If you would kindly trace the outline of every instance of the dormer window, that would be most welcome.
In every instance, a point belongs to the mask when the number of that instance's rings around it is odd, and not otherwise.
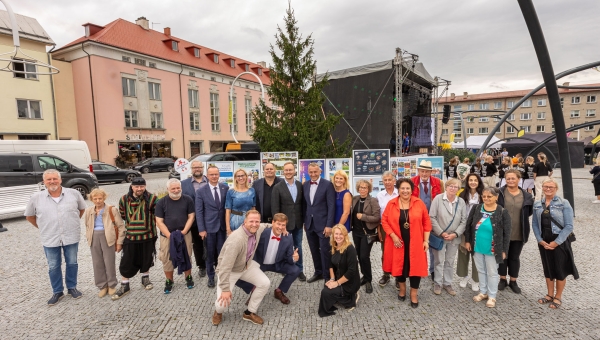
[[[230,62],[230,64],[231,68],[235,68],[235,60],[231,59]]]
[[[194,46],[193,52],[195,57],[198,58],[200,57],[200,50],[199,48],[195,48]]]
[[[209,52],[211,53],[206,53],[207,57],[213,60],[214,63],[218,64],[219,62],[219,55],[213,52]]]
[[[262,68],[258,68],[257,72],[259,76],[262,76]]]
[[[179,41],[172,38],[167,39],[163,40],[163,43],[169,48],[174,51],[179,51]]]
[[[170,42],[172,43],[172,50],[174,51],[178,51],[178,43],[179,42],[175,41]]]
[[[237,65],[239,65],[243,68],[245,72],[249,72],[250,67],[249,67],[250,65],[249,64],[245,62],[242,62]]]
[[[229,64],[231,68],[235,68],[236,66],[235,59],[229,57],[227,58],[222,59]]]

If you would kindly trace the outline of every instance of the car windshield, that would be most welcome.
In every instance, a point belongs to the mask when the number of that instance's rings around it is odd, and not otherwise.
[[[143,165],[147,164],[154,159],[149,158],[151,159],[147,159],[142,161],[137,164],[139,165]]]
[[[208,161],[208,159],[213,155],[207,154],[201,154],[203,155],[196,154],[188,159],[190,162],[194,160],[196,160],[204,162]]]

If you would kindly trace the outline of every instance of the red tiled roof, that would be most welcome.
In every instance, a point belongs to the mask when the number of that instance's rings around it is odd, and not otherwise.
[[[82,37],[54,51],[56,53],[71,46],[87,41],[91,41],[170,61],[233,77],[238,76],[245,69],[240,65],[247,63],[253,68],[262,67],[255,63],[245,61],[239,58],[196,44],[151,29],[147,30],[136,24],[122,19],[117,19],[104,26],[100,31],[88,37]],[[228,58],[236,59],[236,67],[232,68],[229,63],[214,63],[212,59],[205,56],[212,53],[219,54],[221,60]],[[179,41],[179,51],[174,51],[163,42],[170,39]],[[261,76],[257,75],[265,85],[270,85],[270,78],[263,72]],[[196,47],[201,49],[200,58],[196,58],[193,54],[193,50],[186,50],[190,47]],[[256,82],[256,78],[245,74],[242,78],[249,81]]]
[[[478,94],[468,94],[466,98],[463,94],[456,94],[454,99],[451,99],[451,96],[440,98],[439,103],[444,103],[474,101],[487,100],[509,98],[520,98],[524,96],[533,89],[527,90],[522,90],[499,92],[488,93]],[[581,92],[598,91],[596,90],[574,89],[570,89],[558,88],[560,94]],[[546,88],[543,88],[534,95],[547,95]],[[600,86],[600,82],[595,84],[573,85],[570,86]]]

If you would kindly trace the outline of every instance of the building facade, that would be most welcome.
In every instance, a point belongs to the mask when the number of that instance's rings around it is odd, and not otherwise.
[[[251,111],[258,103],[261,96],[261,89],[258,78],[265,86],[269,85],[269,71],[264,63],[253,63],[174,37],[169,27],[160,32],[150,29],[148,20],[142,17],[134,23],[118,19],[104,26],[84,24],[84,36],[52,52],[53,59],[71,63],[79,137],[87,142],[93,158],[109,163],[126,166],[151,157],[189,157],[194,154],[222,150],[225,144],[233,141],[231,128],[239,141],[250,141],[253,130]],[[229,121],[229,91],[233,84],[233,99],[231,125]],[[252,73],[242,75],[234,83],[234,79],[243,72]]]
[[[447,124],[442,124],[440,114],[437,124],[438,142],[448,143],[451,133],[455,134],[454,142],[462,142],[464,138],[476,135],[489,135],[500,119],[493,116],[498,115],[503,116],[505,112],[512,108],[517,102],[532,90],[523,90],[470,95],[465,92],[462,96],[452,93],[449,97],[440,99],[438,112],[442,112],[445,104],[451,105],[451,112],[463,111],[466,136],[463,136],[462,122],[457,115]],[[516,109],[511,116],[496,133],[495,136],[501,139],[505,138],[516,137],[519,130],[523,129],[527,133],[554,133],[554,126],[546,92],[543,88]],[[566,128],[597,120],[600,113],[600,90],[579,90],[559,88]],[[581,140],[587,137],[596,136],[600,125],[583,128],[570,134],[570,137]],[[472,110],[497,110],[499,113],[469,112]],[[597,86],[600,84],[590,84],[589,86]],[[568,82],[563,84],[568,86]]]

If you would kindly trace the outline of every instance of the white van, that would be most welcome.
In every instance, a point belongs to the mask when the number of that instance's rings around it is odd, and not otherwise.
[[[93,171],[91,156],[86,142],[77,140],[0,140],[0,153],[25,153],[40,154],[47,153],[59,157],[77,167],[83,170]]]

